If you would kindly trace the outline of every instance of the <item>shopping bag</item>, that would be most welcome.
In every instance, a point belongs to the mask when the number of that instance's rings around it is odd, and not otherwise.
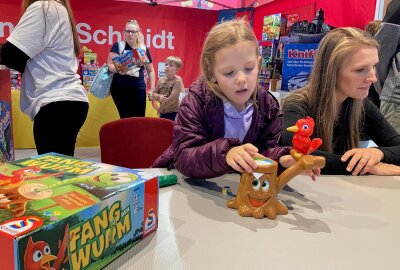
[[[91,93],[98,98],[102,99],[107,97],[110,93],[110,88],[113,78],[114,73],[110,72],[108,68],[107,64],[104,64],[98,71],[90,87],[89,92]]]

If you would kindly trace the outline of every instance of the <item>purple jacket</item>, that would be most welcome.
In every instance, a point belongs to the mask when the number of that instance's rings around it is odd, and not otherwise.
[[[190,86],[188,93],[182,101],[173,131],[173,143],[154,163],[151,167],[158,167],[171,169],[174,167],[184,175],[189,177],[202,178],[211,178],[235,171],[226,163],[226,154],[230,148],[241,144],[240,140],[235,138],[223,138],[224,134],[224,110],[223,101],[211,91],[207,90],[204,80],[201,78]],[[262,89],[258,90],[257,105],[254,109],[251,125],[242,143],[251,143],[257,147],[260,153],[273,159],[276,160],[281,156],[289,153],[291,147],[277,147],[278,141],[281,135],[281,114],[279,110],[279,105],[276,99],[268,92]]]

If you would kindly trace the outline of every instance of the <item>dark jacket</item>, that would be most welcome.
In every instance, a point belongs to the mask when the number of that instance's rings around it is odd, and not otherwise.
[[[206,89],[204,80],[200,78],[188,89],[190,90],[181,104],[174,128],[173,143],[154,163],[152,167],[160,167],[175,168],[188,177],[205,178],[217,177],[234,171],[226,162],[225,158],[229,149],[242,144],[238,138],[224,138],[224,110],[223,101],[212,92]],[[276,160],[283,155],[289,153],[291,147],[277,147],[281,134],[281,115],[278,102],[271,94],[263,90],[258,90],[257,105],[254,109],[251,125],[243,141],[243,144],[250,143],[258,147],[260,153],[271,158]]]

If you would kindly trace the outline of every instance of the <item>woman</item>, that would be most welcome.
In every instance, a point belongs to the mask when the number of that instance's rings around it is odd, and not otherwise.
[[[34,122],[33,133],[38,154],[53,152],[74,156],[76,137],[86,118],[88,111],[88,99],[86,93],[76,72],[78,66],[76,58],[80,51],[80,45],[70,5],[69,0],[50,1],[24,0],[23,5],[24,13],[19,22],[1,49],[1,62],[9,67],[17,70],[22,73],[21,86],[21,110],[27,114]]]
[[[289,95],[283,102],[283,125],[282,140],[284,145],[291,145],[293,134],[285,129],[294,125],[298,119],[310,116],[315,119],[315,128],[313,136],[321,138],[323,142],[319,150],[312,154],[326,156],[327,164],[321,173],[330,174],[350,174],[355,175],[368,173],[383,175],[395,175],[400,174],[400,162],[400,136],[383,117],[379,110],[366,98],[371,84],[376,81],[375,70],[374,66],[378,63],[378,44],[368,33],[354,28],[338,28],[328,33],[322,40],[316,55],[313,69],[309,83],[306,87]],[[360,139],[368,136],[380,147],[372,148],[358,148]]]
[[[146,68],[148,76],[150,80],[150,91],[152,92],[155,87],[155,78],[154,69],[152,63],[152,59],[149,51],[143,43],[143,36],[140,31],[140,26],[136,20],[129,20],[126,24],[124,32],[125,40],[124,42],[118,42],[114,43],[109,53],[107,60],[107,64],[111,72],[115,73],[110,92],[121,118],[145,116],[146,98],[146,85],[144,73],[144,68]],[[139,51],[145,51],[148,61],[142,62],[135,56],[134,64],[130,69],[116,67],[112,59],[121,54],[127,53],[128,51],[132,51],[134,56]]]

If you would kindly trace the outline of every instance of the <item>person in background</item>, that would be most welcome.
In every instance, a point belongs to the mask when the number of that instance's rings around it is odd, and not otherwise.
[[[282,157],[287,157],[291,147],[278,147],[278,142],[281,135],[281,115],[278,102],[269,92],[257,88],[257,79],[261,58],[259,53],[257,40],[249,24],[245,19],[224,22],[213,27],[206,38],[200,58],[202,75],[196,82],[191,85],[188,92],[180,106],[173,132],[173,144],[153,163],[152,167],[160,167],[175,168],[187,177],[210,178],[233,172],[251,172],[258,167],[253,158],[262,155],[278,160]]]
[[[387,11],[380,28],[375,37],[379,44],[379,62],[376,66],[377,81],[374,83],[374,87],[380,95],[381,104],[380,109],[387,120],[394,128],[400,134],[400,1],[392,1],[388,6]]]
[[[150,82],[150,92],[154,91],[155,85],[155,73],[150,52],[143,43],[143,36],[140,31],[140,26],[136,20],[128,20],[125,26],[124,33],[125,41],[114,43],[109,53],[107,60],[107,64],[110,71],[115,73],[112,82],[110,92],[121,118],[136,117],[145,117],[146,101],[146,83],[144,73],[144,69],[146,69]],[[130,68],[122,68],[116,67],[112,58],[132,50],[134,57],[134,65]],[[138,52],[144,52],[143,57],[147,59],[145,60],[137,58]]]
[[[77,57],[80,51],[80,45],[69,1],[65,0],[56,1],[52,0],[42,1],[26,0],[22,2],[24,12],[19,22],[1,49],[1,63],[22,73],[21,84],[21,110],[29,116],[34,122],[33,130],[35,142],[38,154],[53,152],[73,156],[77,135],[85,121],[89,107],[87,95],[77,74]]]
[[[381,175],[400,175],[400,156],[400,136],[385,119],[379,110],[367,97],[370,85],[376,81],[374,66],[378,63],[378,43],[366,32],[353,28],[338,28],[329,32],[321,41],[315,58],[310,80],[307,86],[288,95],[283,102],[283,120],[282,141],[283,145],[292,145],[292,133],[285,129],[294,125],[298,119],[308,116],[313,117],[315,121],[315,127],[313,137],[319,137],[324,141],[319,150],[311,154],[326,157],[326,166],[320,171],[324,174],[343,174],[362,175],[367,173]],[[359,148],[360,139],[365,136],[370,138],[380,147],[370,148]]]
[[[381,20],[374,20],[367,24],[365,28],[365,31],[371,34],[371,36],[375,36],[381,24]],[[378,93],[375,89],[374,84],[371,84],[368,95],[368,97],[379,109],[380,107],[380,98]]]
[[[164,118],[169,119],[174,121],[179,108],[179,96],[181,92],[184,88],[183,83],[181,77],[176,75],[177,71],[179,70],[182,65],[182,60],[178,57],[170,56],[166,58],[165,67],[165,77],[159,79],[156,88],[154,92],[149,92],[149,96],[151,101],[157,101],[161,103],[157,110],[160,114],[160,118]]]

